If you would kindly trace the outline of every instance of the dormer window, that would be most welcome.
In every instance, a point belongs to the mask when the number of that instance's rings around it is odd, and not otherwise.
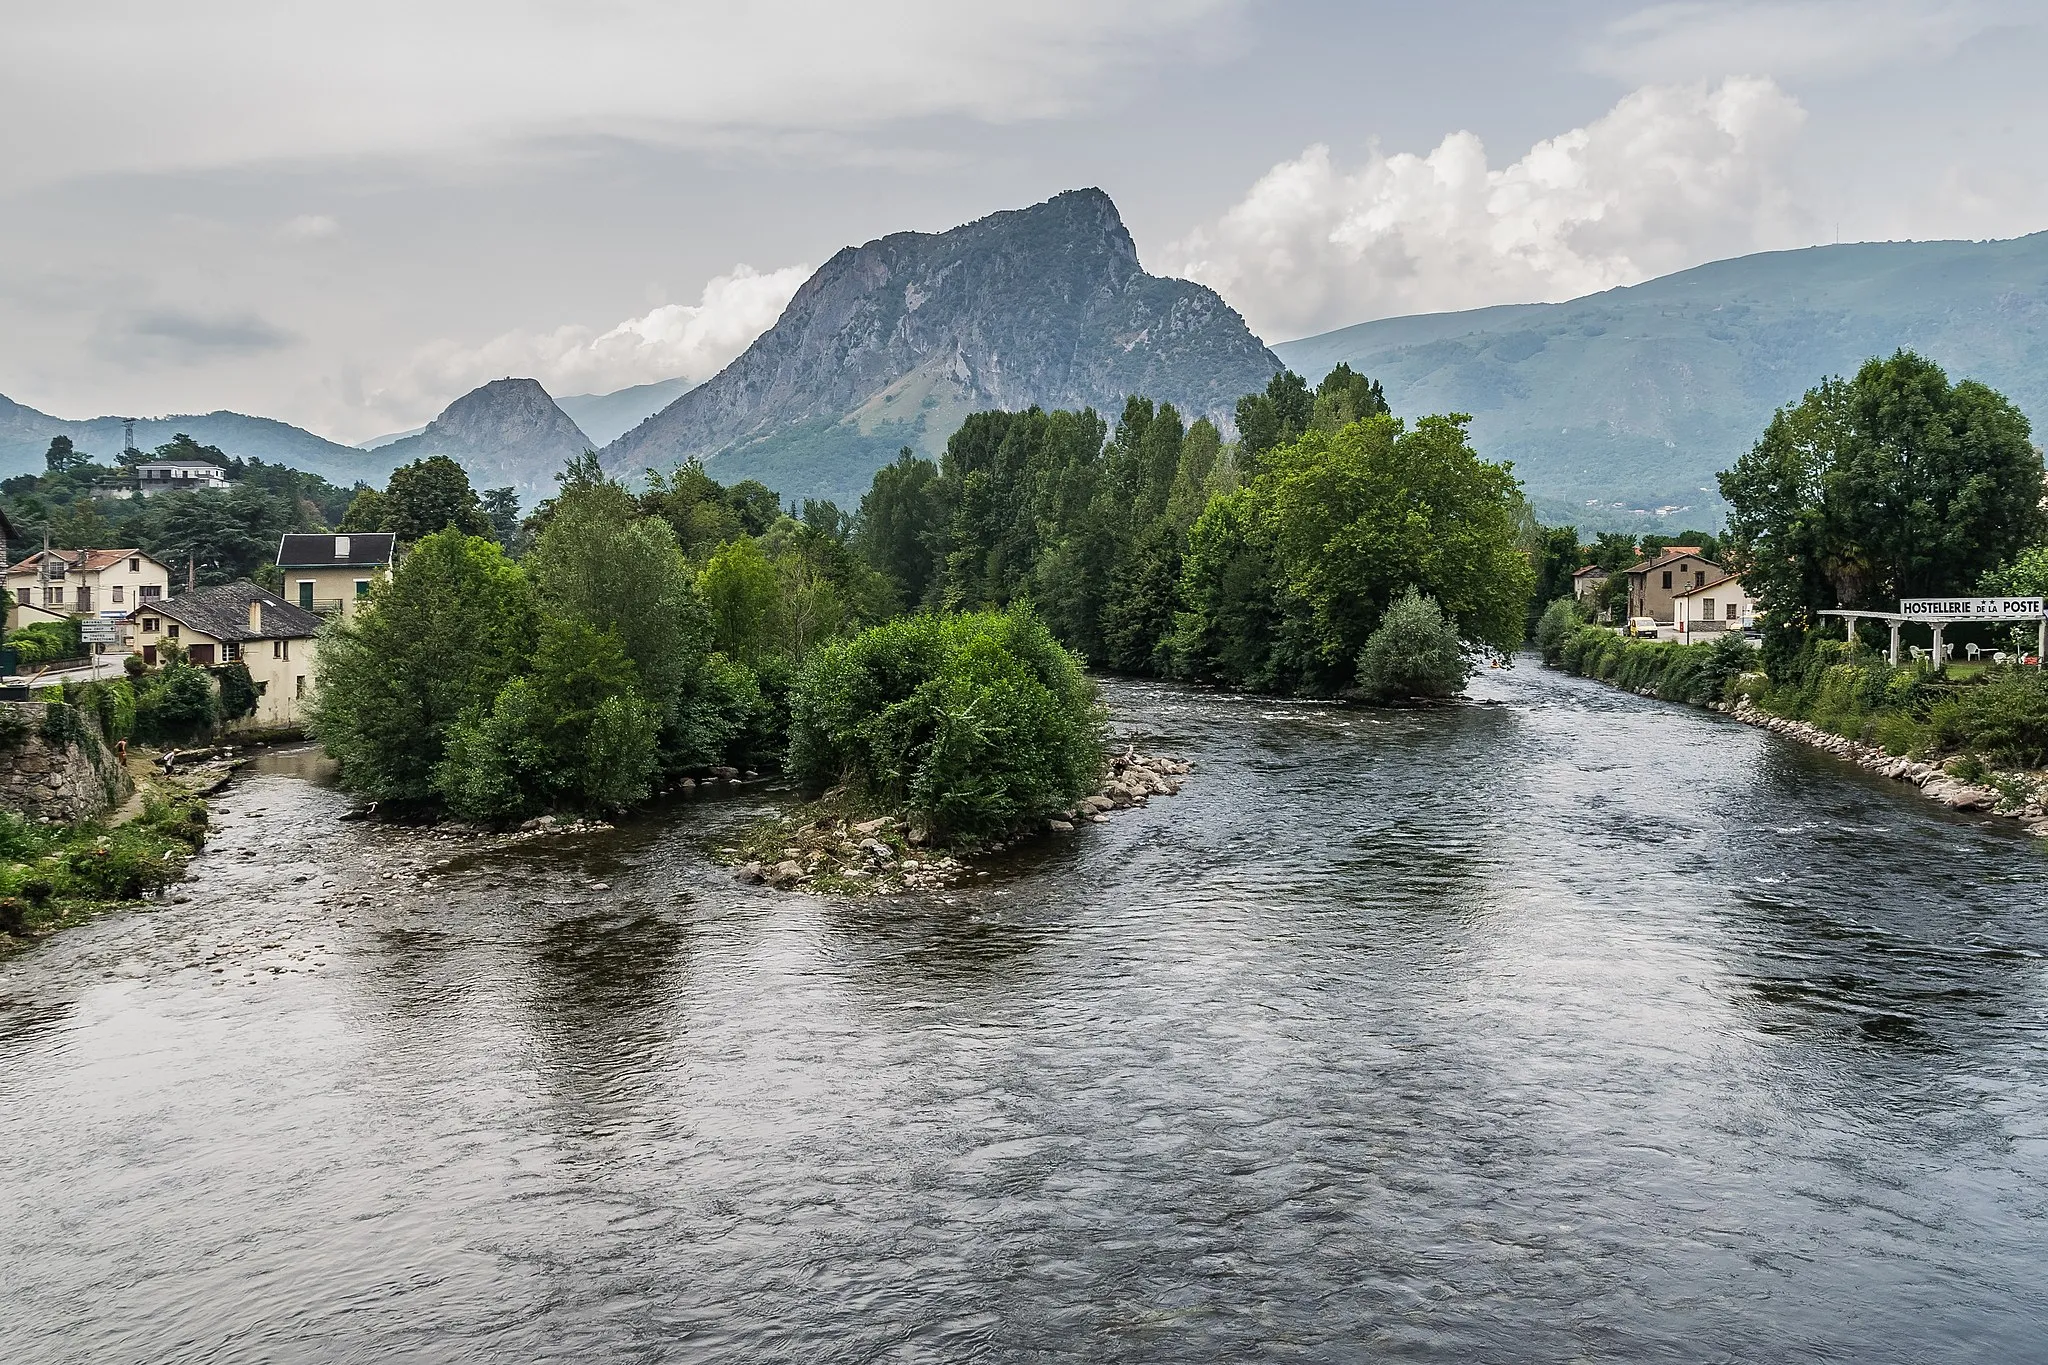
[[[343,561],[347,560],[350,554],[350,537],[343,535],[339,535],[334,538],[334,555],[337,560]]]

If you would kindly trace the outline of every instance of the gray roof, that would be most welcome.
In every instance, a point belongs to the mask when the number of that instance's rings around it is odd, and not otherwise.
[[[392,562],[395,534],[386,532],[331,534],[283,534],[275,562],[282,568],[358,567],[388,567]],[[336,555],[336,544],[340,539],[348,542],[347,556]]]
[[[241,642],[264,639],[312,637],[320,625],[319,617],[244,579],[222,586],[198,590],[175,597],[146,603],[129,612],[130,618],[143,614],[165,617],[221,641]],[[263,629],[259,632],[249,630],[249,604],[261,600]]]

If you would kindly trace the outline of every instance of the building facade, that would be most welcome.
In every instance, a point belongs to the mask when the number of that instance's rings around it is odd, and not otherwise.
[[[372,584],[390,571],[395,553],[396,535],[388,532],[339,534],[283,534],[277,556],[286,596],[301,609],[322,616],[336,614],[352,616],[367,599]]]
[[[136,548],[38,551],[6,569],[5,587],[18,624],[29,620],[125,613],[137,605],[169,596],[170,567]]]
[[[1673,637],[1680,640],[1705,639],[1730,631],[1748,632],[1757,629],[1754,599],[1746,592],[1739,574],[1721,574],[1685,591],[1673,593]]]
[[[164,660],[169,645],[177,646],[193,666],[216,668],[239,662],[247,668],[258,692],[256,712],[231,724],[248,728],[301,725],[316,681],[318,618],[253,583],[240,581],[144,605],[131,613],[134,642],[145,664],[155,666]]]
[[[1629,582],[1627,617],[1631,620],[1652,619],[1660,626],[1670,626],[1674,620],[1673,601],[1675,594],[1700,588],[1710,579],[1724,576],[1720,566],[1701,555],[1697,547],[1673,547],[1626,570]]]
[[[175,459],[142,463],[135,466],[136,487],[145,498],[168,492],[226,488],[228,484],[226,471],[218,465],[202,460]]]

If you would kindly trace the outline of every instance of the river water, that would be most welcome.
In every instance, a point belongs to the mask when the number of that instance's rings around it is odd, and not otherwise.
[[[1112,684],[1117,720],[1198,766],[1183,795],[1084,830],[949,896],[848,904],[736,886],[703,857],[764,798],[680,806],[615,831],[483,852],[332,818],[346,806],[308,755],[272,757],[218,799],[222,827],[179,903],[101,919],[0,965],[0,1355],[13,1362],[342,1361],[2048,1360],[2048,853],[2005,822],[1959,815],[1763,732],[1523,665],[1477,679],[1471,705],[1388,714]]]

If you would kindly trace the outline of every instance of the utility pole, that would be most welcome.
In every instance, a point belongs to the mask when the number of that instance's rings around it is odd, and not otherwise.
[[[196,551],[188,548],[188,593],[196,591]]]

